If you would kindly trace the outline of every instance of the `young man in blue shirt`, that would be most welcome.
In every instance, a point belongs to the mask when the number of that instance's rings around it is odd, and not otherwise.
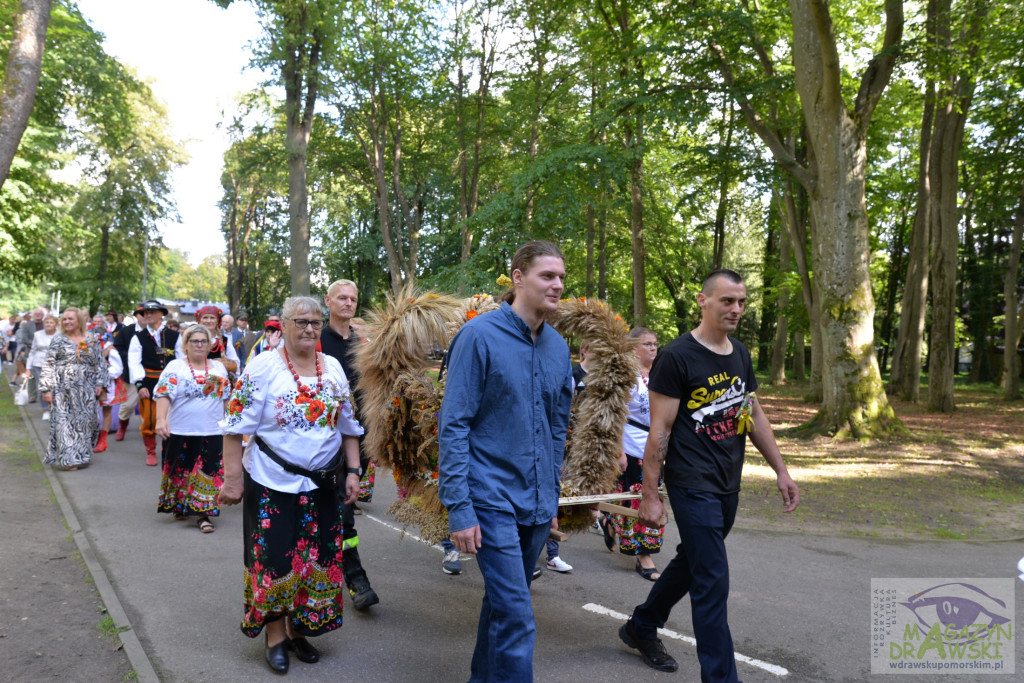
[[[562,255],[554,244],[536,240],[520,247],[511,263],[512,286],[500,309],[474,318],[463,326],[449,348],[446,385],[439,426],[440,458],[439,494],[448,511],[451,540],[460,552],[476,554],[485,587],[470,681],[533,681],[532,658],[536,630],[529,589],[535,563],[555,517],[560,491],[560,474],[573,390],[569,349],[564,339],[544,320],[555,312],[564,288],[565,270]]]

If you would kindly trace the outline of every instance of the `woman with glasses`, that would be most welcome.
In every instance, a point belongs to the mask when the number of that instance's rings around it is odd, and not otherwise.
[[[639,492],[643,476],[643,455],[650,427],[650,419],[648,385],[649,374],[658,350],[657,336],[649,328],[635,327],[628,336],[638,341],[636,351],[639,361],[640,373],[634,386],[628,406],[629,415],[623,433],[623,449],[626,460],[625,469],[620,479],[620,490],[628,492]],[[640,523],[638,518],[612,514],[610,521],[612,527],[602,524],[606,529],[606,542],[612,551],[615,541],[608,542],[609,532],[613,529],[618,538],[620,553],[636,558],[635,571],[643,578],[650,581],[656,581],[660,574],[657,570],[652,556],[661,550],[664,527],[650,528]],[[637,510],[640,501],[634,499],[632,507]]]
[[[243,501],[245,581],[242,632],[255,639],[266,628],[265,659],[272,671],[283,674],[289,669],[289,651],[304,663],[317,663],[321,654],[307,639],[342,626],[343,586],[342,557],[343,547],[342,502],[353,503],[359,492],[359,460],[358,437],[363,431],[354,416],[349,384],[338,360],[316,351],[323,323],[320,302],[309,297],[296,297],[286,300],[282,312],[283,345],[250,358],[237,381],[223,421],[225,476],[219,502],[228,505]],[[243,459],[242,436],[249,438]]]
[[[223,440],[219,425],[230,390],[226,369],[221,362],[209,358],[211,333],[204,325],[194,325],[187,329],[181,337],[186,356],[172,361],[163,369],[154,391],[156,402],[155,432],[163,439],[161,491],[157,512],[170,514],[178,521],[194,516],[201,533],[211,533],[216,529],[209,518],[219,516],[217,495],[223,482]]]

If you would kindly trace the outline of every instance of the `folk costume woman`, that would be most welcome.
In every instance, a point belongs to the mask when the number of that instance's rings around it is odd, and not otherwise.
[[[320,302],[308,297],[287,299],[282,310],[284,343],[280,349],[265,352],[249,360],[234,388],[222,426],[224,436],[224,483],[219,499],[222,504],[243,503],[245,573],[243,633],[254,638],[266,627],[265,662],[276,673],[287,673],[290,651],[302,662],[318,662],[320,654],[306,638],[337,629],[342,623],[343,594],[341,497],[338,488],[344,488],[344,503],[353,503],[359,491],[359,462],[358,437],[364,431],[355,419],[348,382],[338,361],[316,351],[323,323]],[[250,438],[243,458],[242,436]],[[333,476],[347,466],[345,478]]]
[[[186,330],[182,337],[186,351],[186,358],[173,360],[163,371],[154,391],[156,399],[156,433],[163,438],[161,491],[157,512],[172,514],[178,521],[194,515],[199,531],[210,534],[215,529],[209,518],[219,516],[217,495],[223,482],[223,439],[219,424],[224,415],[225,402],[231,390],[226,368],[218,361],[209,359],[210,334],[206,327],[197,324]]]
[[[650,426],[649,398],[647,384],[650,370],[657,353],[657,336],[647,328],[637,327],[630,332],[630,336],[638,340],[637,353],[639,359],[640,371],[628,405],[629,414],[623,436],[623,448],[626,458],[626,467],[621,479],[620,491],[639,491],[643,476],[643,455]],[[651,528],[641,524],[638,518],[619,515],[611,515],[611,524],[619,538],[619,553],[637,557],[635,571],[648,581],[656,581],[659,576],[652,556],[661,550],[664,527]],[[632,506],[635,510],[639,507],[639,501],[635,499]]]
[[[51,404],[50,437],[44,463],[57,465],[69,471],[78,469],[89,464],[99,428],[97,401],[107,383],[107,373],[98,340],[87,332],[85,311],[69,306],[61,316],[61,331],[55,335],[49,346],[41,377],[42,400]]]
[[[220,324],[223,314],[219,307],[210,305],[199,308],[195,313],[196,320],[208,330],[210,335],[209,359],[219,361],[227,370],[230,375],[237,372],[239,365],[239,360],[236,349],[220,328]],[[185,357],[186,352],[180,337],[175,349],[176,357],[180,359]]]
[[[105,395],[99,401],[102,413],[100,429],[97,442],[94,448],[95,453],[104,452],[107,448],[107,441],[112,419],[112,406],[119,405],[126,399],[126,386],[121,376],[124,370],[119,353],[113,346],[113,335],[109,330],[104,316],[98,313],[93,318],[89,331],[99,340],[107,371],[109,381],[106,387]]]

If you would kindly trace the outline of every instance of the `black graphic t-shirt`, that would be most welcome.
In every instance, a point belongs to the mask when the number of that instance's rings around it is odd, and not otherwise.
[[[748,350],[740,341],[732,339],[732,354],[722,355],[705,348],[688,332],[669,343],[655,360],[650,374],[649,391],[680,399],[679,411],[673,425],[665,468],[665,482],[689,488],[716,493],[731,493],[739,491],[747,431],[740,431],[740,412],[750,410],[751,394],[758,388]]]

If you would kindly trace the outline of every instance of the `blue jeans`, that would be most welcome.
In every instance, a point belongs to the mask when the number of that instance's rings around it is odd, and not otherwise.
[[[734,523],[738,502],[738,493],[718,494],[669,485],[668,496],[678,526],[681,541],[676,555],[653,586],[645,603],[636,607],[632,616],[637,637],[644,639],[657,638],[657,629],[664,626],[672,609],[686,594],[690,594],[692,618],[702,683],[734,683],[738,680],[732,639],[727,618],[727,604],[729,588],[729,569],[724,541]]]
[[[482,545],[477,554],[477,561],[484,580],[484,594],[478,627],[477,640],[471,664],[471,682],[511,681],[533,681],[533,654],[536,629],[529,588],[535,563],[550,529],[550,520],[538,525],[519,525],[512,513],[480,508],[475,508],[481,531]]]

